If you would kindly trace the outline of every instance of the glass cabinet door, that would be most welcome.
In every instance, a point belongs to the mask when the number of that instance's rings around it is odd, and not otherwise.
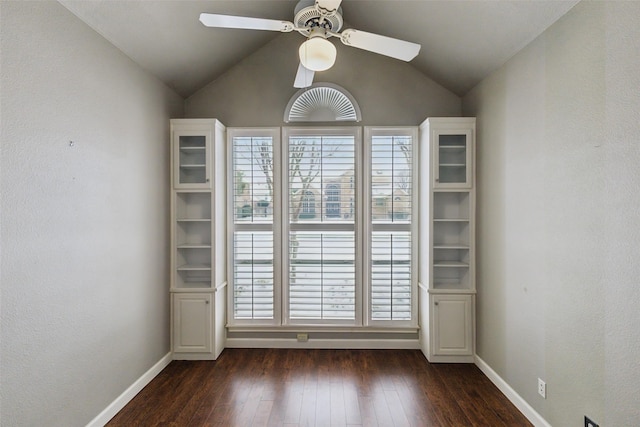
[[[470,188],[471,184],[471,148],[470,144],[471,136],[469,132],[461,131],[462,132],[442,133],[436,134],[436,142],[434,149],[435,170],[433,188]]]
[[[174,133],[174,187],[186,189],[211,189],[210,174],[210,136],[205,132],[198,133],[182,132],[178,131]]]

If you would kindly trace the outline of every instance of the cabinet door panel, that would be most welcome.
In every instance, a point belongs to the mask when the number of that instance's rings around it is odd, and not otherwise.
[[[433,188],[470,188],[472,184],[472,157],[471,132],[465,129],[458,131],[438,131],[434,130],[433,141],[434,177]]]
[[[179,189],[212,189],[211,176],[211,137],[209,132],[205,131],[197,131],[175,130],[173,136],[174,188]]]
[[[211,331],[212,317],[211,294],[196,294],[186,293],[184,294],[174,294],[174,334],[173,339],[175,352],[193,352],[204,353],[212,351],[212,344]]]
[[[472,308],[472,297],[469,295],[433,295],[434,323],[434,354],[439,355],[469,355],[473,354],[473,350],[472,346],[473,340],[472,333],[473,329]]]

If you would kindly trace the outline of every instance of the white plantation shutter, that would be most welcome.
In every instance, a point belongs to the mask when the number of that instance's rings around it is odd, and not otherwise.
[[[414,300],[413,289],[414,289],[412,257],[413,248],[411,223],[413,207],[413,185],[414,177],[412,159],[413,137],[409,134],[405,135],[386,132],[377,136],[374,129],[370,139],[370,214],[371,218],[370,231],[370,317],[372,321],[415,321],[413,313]]]
[[[290,319],[355,319],[355,245],[353,232],[301,231],[290,233],[290,267],[289,271],[290,293]]]
[[[355,136],[347,133],[338,135],[312,134],[296,135],[294,131],[288,138],[288,306],[289,318],[293,321],[345,321],[352,324],[356,317],[356,238],[355,215],[356,190],[354,184],[356,151]]]
[[[274,195],[274,138],[266,132],[255,131],[256,135],[247,136],[236,135],[230,130],[231,152],[231,167],[232,187],[231,191],[232,229],[232,310],[234,320],[271,320],[275,318],[275,297],[274,234],[273,221],[275,204]]]
[[[235,231],[234,236],[234,319],[274,319],[274,281],[273,250],[273,232],[253,232]]]
[[[411,232],[383,232],[372,232],[371,265],[371,312],[372,320],[411,320]]]

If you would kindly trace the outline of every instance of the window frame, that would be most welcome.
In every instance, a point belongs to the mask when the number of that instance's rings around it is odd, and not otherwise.
[[[419,192],[418,158],[419,152],[418,126],[333,126],[329,127],[267,127],[227,128],[227,182],[223,184],[229,189],[234,186],[233,140],[237,137],[271,137],[273,142],[273,220],[271,224],[255,224],[255,229],[273,232],[273,319],[234,319],[234,235],[236,229],[234,210],[234,191],[227,191],[227,236],[228,270],[227,326],[244,330],[270,328],[276,330],[301,327],[344,330],[350,328],[374,330],[415,330],[418,326],[418,226]],[[354,172],[351,178],[354,192],[353,200],[349,200],[349,210],[353,209],[355,249],[355,315],[353,320],[330,320],[290,319],[289,300],[289,234],[291,230],[289,219],[289,140],[291,136],[354,136]],[[412,144],[411,186],[411,221],[408,227],[411,237],[411,320],[378,320],[372,318],[372,285],[371,281],[372,269],[371,250],[373,225],[372,220],[372,140],[378,136],[410,136]],[[324,200],[326,195],[322,191],[314,197]],[[341,224],[334,224],[333,229],[339,229]],[[351,224],[343,224],[346,231]],[[251,228],[244,225],[240,229]]]
[[[418,322],[418,226],[419,182],[418,169],[419,149],[418,128],[413,126],[364,126],[363,164],[362,179],[364,188],[368,188],[363,195],[361,202],[364,206],[365,218],[363,231],[365,251],[364,255],[367,262],[367,268],[363,268],[365,274],[363,280],[367,287],[365,294],[366,320],[364,326],[379,328],[418,328]],[[398,228],[392,224],[381,224],[375,228],[372,218],[372,148],[373,138],[380,136],[407,136],[411,138],[412,161],[411,168],[411,220],[407,227],[411,237],[411,267],[410,271],[411,277],[410,283],[411,295],[411,320],[381,320],[373,319],[372,310],[372,283],[371,279],[372,271],[372,235],[374,228],[391,231]]]
[[[274,220],[280,217],[282,208],[281,193],[275,190],[280,188],[281,174],[281,131],[279,127],[259,127],[255,128],[227,128],[227,180],[225,184],[227,188],[227,275],[228,286],[227,307],[227,325],[232,326],[278,326],[282,324],[281,293],[282,273],[281,258],[278,254],[282,253],[281,242],[278,236],[281,235],[281,221]],[[273,319],[236,319],[234,315],[235,311],[235,301],[234,294],[235,290],[234,273],[235,255],[234,234],[238,229],[248,231],[252,230],[259,231],[272,231],[273,237]],[[242,225],[239,229],[235,221],[235,214],[234,191],[228,188],[234,186],[234,178],[235,174],[234,161],[233,140],[238,137],[256,138],[261,137],[271,137],[273,145],[272,149],[273,157],[273,185],[274,189],[273,200],[273,219],[271,224],[262,223]]]
[[[354,136],[354,159],[355,197],[356,201],[362,198],[358,175],[362,169],[362,127],[282,127],[281,177],[282,216],[281,225],[282,269],[281,273],[282,281],[282,314],[283,326],[330,326],[357,327],[363,325],[362,312],[363,297],[362,266],[362,222],[357,201],[353,224],[355,248],[355,311],[353,320],[324,319],[291,319],[289,305],[290,300],[289,275],[289,238],[291,230],[303,229],[307,227],[296,225],[290,228],[289,201],[289,142],[291,137],[304,136]],[[350,224],[336,224],[332,225],[320,224],[312,224],[318,231],[325,230],[347,230],[351,228]],[[319,197],[323,197],[322,190]]]

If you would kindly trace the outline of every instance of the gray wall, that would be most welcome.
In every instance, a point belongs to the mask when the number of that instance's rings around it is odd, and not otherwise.
[[[640,216],[640,120],[640,2],[581,2],[546,32],[463,98],[463,114],[478,116],[478,332],[477,353],[553,426],[581,426],[584,413],[605,426],[631,426],[640,424]],[[547,381],[547,400],[538,397],[536,387],[538,376]]]
[[[336,64],[331,69],[324,72],[316,73],[314,81],[335,83],[343,87],[353,95],[361,108],[364,125],[419,125],[427,116],[460,116],[461,102],[460,98],[432,81],[416,70],[411,64],[342,45],[336,38],[331,39],[338,50]],[[226,73],[186,100],[186,117],[195,118],[214,117],[220,119],[226,126],[283,126],[283,115],[288,102],[298,89],[292,88],[298,65],[297,49],[304,40],[297,32],[281,35],[242,61]]]
[[[1,1],[0,31],[2,66],[0,75],[2,117],[0,179],[1,250],[0,254],[1,312],[1,424],[8,426],[78,426],[87,424],[139,377],[169,352],[168,239],[169,117],[182,115],[183,101],[56,2]]]

